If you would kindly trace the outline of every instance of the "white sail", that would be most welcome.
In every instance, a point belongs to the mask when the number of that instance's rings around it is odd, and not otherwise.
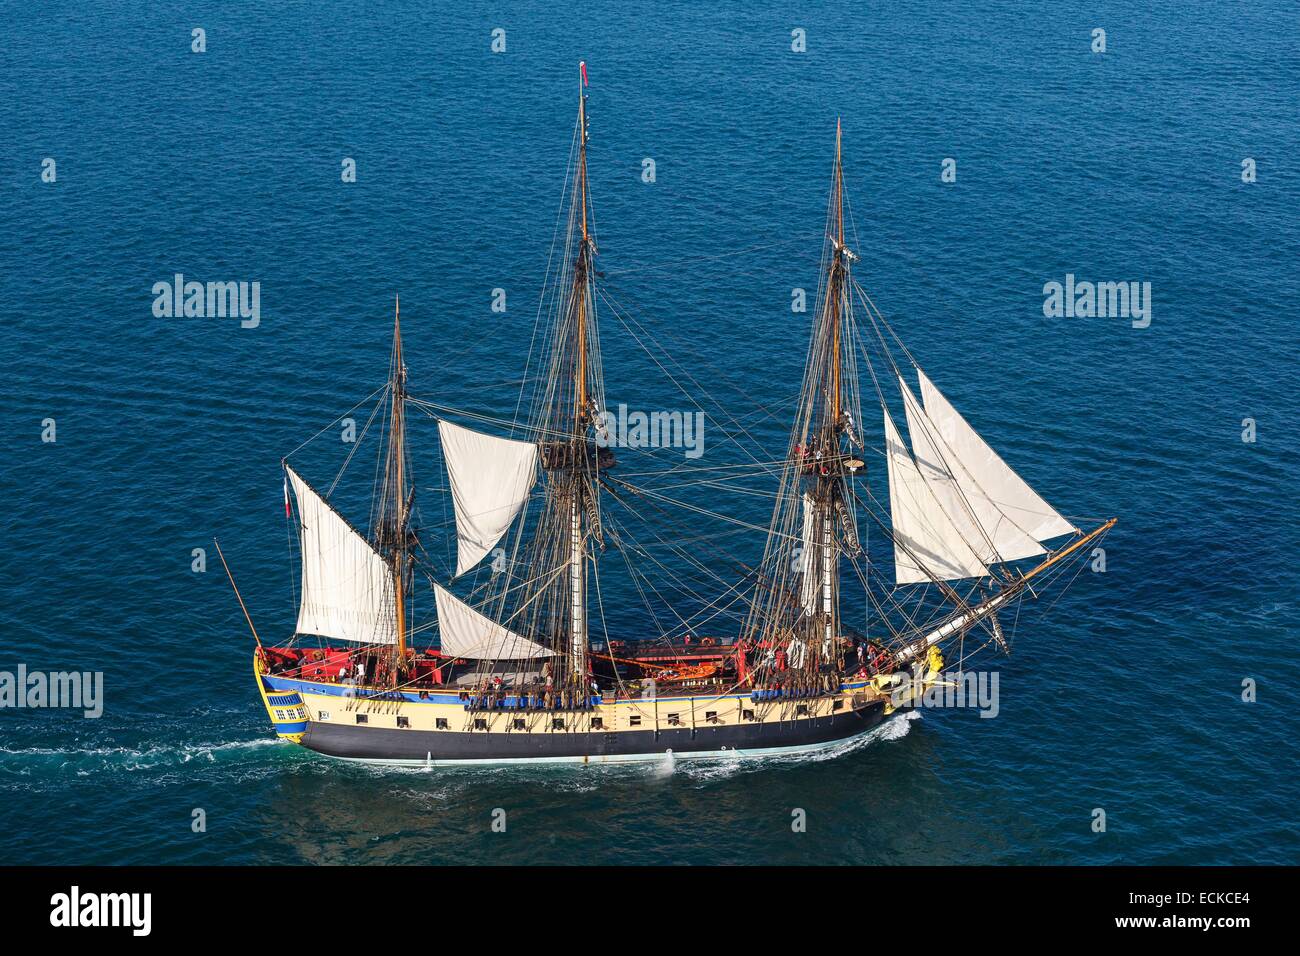
[[[363,535],[358,532],[293,470],[285,465],[296,498],[301,528],[302,573],[300,609],[296,632],[358,642],[384,644],[395,644],[395,588],[392,568]]]
[[[535,443],[506,439],[474,431],[441,419],[439,427],[455,510],[458,540],[457,575],[463,574],[475,566],[498,542],[526,502],[536,479],[538,452]]]
[[[818,581],[812,573],[814,566],[814,535],[816,511],[813,497],[805,492],[802,497],[803,515],[802,540],[798,563],[798,569],[802,576],[801,589],[801,604],[806,614],[812,614],[814,610]]]
[[[903,395],[913,458],[942,508],[946,511],[955,526],[984,564],[1009,561],[1045,553],[1040,543],[1024,532],[993,503],[970,477],[963,465],[948,447],[904,380],[900,376],[899,385]]]
[[[895,571],[898,585],[932,580],[931,575],[944,581],[988,575],[989,571],[948,516],[914,462],[886,411],[884,415],[884,425],[890,494],[892,528],[895,542]]]
[[[1006,523],[1040,542],[1079,530],[1049,505],[993,451],[918,368],[922,400],[926,414],[934,424],[946,449],[962,467],[954,469],[954,478],[970,500],[981,499],[995,508],[1007,519]]]
[[[509,660],[552,656],[552,651],[513,632],[478,612],[436,583],[434,585],[442,653],[468,659]]]

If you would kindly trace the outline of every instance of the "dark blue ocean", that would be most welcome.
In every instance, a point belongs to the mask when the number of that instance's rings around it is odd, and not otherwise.
[[[909,4],[619,4],[590,1],[519,6],[470,3],[5,3],[0,48],[0,356],[4,369],[0,669],[102,671],[104,716],[60,710],[0,710],[0,859],[10,863],[1191,863],[1297,863],[1297,466],[1300,24],[1293,3]],[[293,631],[293,576],[282,509],[280,459],[384,382],[395,294],[400,293],[411,392],[459,408],[513,416],[533,332],[573,131],[579,59],[590,65],[590,175],[606,288],[639,322],[636,336],[605,312],[601,332],[608,401],[645,409],[691,408],[664,369],[688,372],[749,434],[706,431],[702,466],[783,454],[806,348],[810,314],[791,312],[792,288],[815,290],[837,115],[843,118],[845,174],[861,282],[938,386],[1045,498],[1081,522],[1117,515],[1105,565],[1027,611],[1000,671],[1001,712],[927,711],[837,753],[753,762],[601,769],[387,770],[345,766],[275,741],[251,680],[251,640],[210,542],[219,536],[261,634],[278,641]],[[152,286],[174,276],[260,282],[260,321],[154,316]],[[1117,317],[1044,317],[1044,285],[1077,279],[1151,283],[1150,326]],[[441,518],[443,477],[429,420],[412,423],[417,486],[429,515]],[[641,605],[614,558],[600,581],[621,636],[637,637]],[[701,506],[765,524],[769,500],[701,486],[673,492]],[[696,532],[753,562],[763,538],[700,519]],[[338,451],[325,453],[312,477],[328,483]],[[510,814],[507,834],[489,831],[496,807]],[[193,548],[207,549],[207,572],[192,572]],[[807,833],[791,832],[792,809],[806,811]],[[193,28],[205,30],[206,52],[191,52]]]

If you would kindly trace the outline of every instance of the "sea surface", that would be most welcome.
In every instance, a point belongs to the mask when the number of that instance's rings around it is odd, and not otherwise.
[[[480,3],[92,3],[4,3],[0,64],[0,362],[4,366],[0,669],[102,671],[104,716],[61,710],[0,710],[0,858],[8,863],[1013,864],[1299,863],[1297,733],[1297,310],[1300,258],[1300,22],[1291,3],[908,4]],[[608,404],[712,412],[698,469],[783,455],[806,348],[810,314],[791,311],[793,288],[815,290],[837,117],[842,118],[855,274],[931,378],[1030,484],[1080,524],[1117,515],[1102,574],[1087,564],[1070,588],[1027,608],[1000,672],[1000,713],[927,710],[818,756],[616,768],[390,770],[340,764],[274,740],[251,677],[251,639],[211,543],[219,537],[262,637],[279,642],[293,632],[295,575],[283,513],[280,459],[324,428],[302,467],[326,485],[347,452],[331,423],[384,383],[398,293],[412,393],[452,407],[513,418],[528,358],[572,139],[580,59],[589,64],[590,172],[604,289],[636,323],[600,313]],[[153,285],[175,276],[260,283],[260,319],[155,317]],[[1152,319],[1044,317],[1044,283],[1078,280],[1150,282]],[[642,533],[652,558],[655,533],[700,542],[699,559],[722,578],[761,554],[763,534],[692,513]],[[445,482],[430,418],[414,416],[411,441],[426,535],[447,574]],[[770,478],[673,488],[698,508],[765,525]],[[614,553],[602,559],[601,592],[613,636],[647,636],[652,616]],[[883,500],[882,469],[869,464],[867,480]],[[507,832],[491,832],[494,809],[507,811]],[[373,438],[354,473],[373,470]]]

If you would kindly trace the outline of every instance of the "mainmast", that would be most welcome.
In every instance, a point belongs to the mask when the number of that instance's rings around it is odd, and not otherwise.
[[[563,699],[581,701],[588,679],[590,626],[587,602],[588,575],[602,538],[599,491],[601,471],[613,466],[613,453],[595,440],[596,432],[604,428],[602,410],[604,400],[594,284],[597,249],[588,178],[589,121],[585,64],[579,64],[579,102],[562,201],[566,222],[559,270],[548,280],[544,297],[546,366],[544,374],[536,376],[528,431],[537,437],[538,460],[544,476],[543,512],[535,518],[522,561],[494,587],[501,607],[515,606],[508,623],[512,631],[554,652],[542,666],[548,690],[565,695]]]
[[[587,427],[592,419],[589,407],[587,372],[588,367],[587,334],[590,264],[593,244],[588,231],[587,124],[585,83],[586,79],[585,64],[580,62],[579,95],[578,166],[574,185],[580,210],[581,232],[573,273],[572,309],[576,337],[574,361],[574,405],[572,425],[572,447],[569,504],[569,576],[570,598],[569,668],[571,682],[585,682],[588,637],[586,615],[586,537],[583,519],[586,499],[590,492],[585,476],[588,454]]]
[[[586,327],[591,240],[588,233],[587,129],[585,81],[585,64],[580,64],[578,166],[575,184],[580,205],[581,225],[580,243],[574,267],[572,301],[574,306],[576,333],[574,395],[572,476],[570,502],[570,546],[569,569],[570,595],[570,676],[573,681],[586,680],[587,625],[585,611],[586,566],[585,539],[582,515],[587,488],[583,473],[587,457],[586,427],[590,419],[588,412]]]
[[[840,299],[839,290],[833,287],[828,291],[828,303],[831,308],[831,320],[833,332],[832,357],[833,369],[832,384],[833,420],[838,422],[841,411],[841,393],[840,389],[841,369],[840,340]],[[841,121],[837,117],[836,149],[834,179],[834,205],[837,223],[836,234],[836,244],[838,252],[844,249],[843,192],[841,140]],[[835,282],[841,278],[840,271],[834,267],[841,259],[837,254],[832,263],[831,281],[842,286],[842,282]]]

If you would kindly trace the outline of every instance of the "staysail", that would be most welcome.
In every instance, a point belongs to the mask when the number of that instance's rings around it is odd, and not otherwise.
[[[297,501],[301,530],[302,569],[300,609],[296,632],[358,642],[384,644],[395,644],[395,588],[392,568],[379,552],[291,468],[285,465]]]
[[[895,547],[895,571],[898,584],[925,582],[935,578],[949,580],[987,575],[989,571],[948,515],[922,475],[903,443],[886,409],[884,423],[892,525]]]
[[[996,453],[974,430],[918,368],[918,375],[924,409],[951,457],[962,465],[954,470],[954,479],[977,510],[992,508],[1006,518],[997,527],[1000,534],[1011,528],[1041,542],[1065,534],[1078,533],[1078,529],[1051,507],[1015,472]]]
[[[948,447],[904,380],[900,376],[899,383],[903,396],[913,457],[935,496],[964,538],[984,564],[1003,562],[1045,553],[1044,548],[1001,511],[998,505],[988,498],[981,487],[970,477],[964,465]]]
[[[475,610],[436,583],[434,585],[442,652],[447,655],[469,659],[506,660],[552,656],[552,651],[511,631]]]
[[[461,575],[475,566],[499,541],[526,502],[536,479],[538,456],[537,446],[533,443],[501,438],[471,430],[445,420],[439,420],[439,428],[455,510],[458,542],[457,575]]]

